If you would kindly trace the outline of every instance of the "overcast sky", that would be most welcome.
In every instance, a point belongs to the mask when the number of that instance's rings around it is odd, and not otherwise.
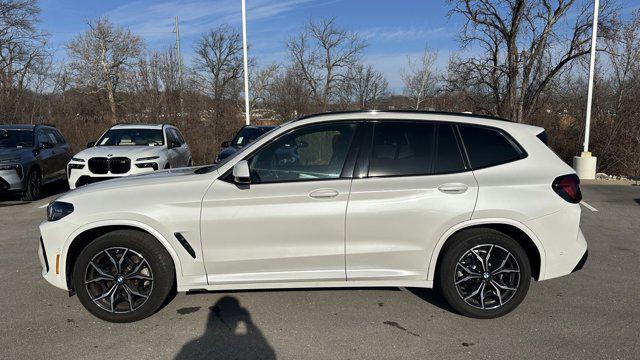
[[[247,31],[251,54],[261,66],[277,61],[286,60],[285,41],[300,29],[311,18],[335,17],[340,26],[360,33],[369,45],[364,52],[363,61],[372,64],[386,75],[393,90],[401,88],[400,71],[406,64],[408,56],[418,57],[426,45],[439,53],[438,63],[444,67],[450,54],[459,48],[455,38],[462,22],[459,17],[448,17],[448,3],[441,0],[246,0],[248,21]],[[184,1],[142,0],[40,0],[42,27],[51,34],[51,46],[57,57],[64,57],[64,46],[72,37],[86,29],[86,21],[107,14],[115,23],[129,27],[134,32],[144,38],[149,50],[163,50],[175,45],[174,17],[178,16],[180,20],[181,42],[182,52],[186,62],[191,62],[194,44],[203,32],[224,22],[241,29],[241,0],[188,0]],[[640,0],[622,0],[626,14],[640,7]]]

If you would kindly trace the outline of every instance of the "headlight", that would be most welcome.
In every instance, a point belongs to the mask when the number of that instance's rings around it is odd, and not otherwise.
[[[71,161],[80,162],[85,162],[85,160],[80,158],[72,158]]]
[[[48,205],[47,210],[47,221],[56,221],[63,218],[68,215],[72,213],[74,209],[73,205],[69,203],[58,201],[53,201]]]
[[[140,163],[136,164],[136,167],[141,168],[153,168],[153,170],[158,170],[158,164],[154,162],[150,162],[146,163]]]
[[[137,158],[136,161],[145,161],[159,159],[159,156],[150,156],[152,157],[147,157]]]

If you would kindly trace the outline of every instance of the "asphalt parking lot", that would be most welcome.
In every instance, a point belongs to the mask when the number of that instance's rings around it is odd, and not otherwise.
[[[347,289],[222,292],[179,295],[156,315],[134,324],[110,324],[92,317],[75,298],[49,285],[41,277],[36,251],[38,235],[37,225],[45,216],[45,206],[52,197],[32,203],[0,198],[0,359],[85,359],[198,359],[257,358],[308,359],[393,359],[397,358],[472,359],[498,358],[515,359],[639,359],[640,349],[640,281],[638,260],[640,253],[640,186],[583,185],[584,200],[598,212],[583,207],[582,227],[590,247],[589,260],[583,270],[570,276],[532,284],[528,297],[515,312],[497,320],[473,320],[452,313],[435,291],[411,289]]]

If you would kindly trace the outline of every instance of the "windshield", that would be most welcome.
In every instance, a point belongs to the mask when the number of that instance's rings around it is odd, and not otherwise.
[[[0,148],[22,148],[26,147],[29,148],[34,146],[34,136],[32,130],[0,129]]]
[[[254,141],[262,135],[272,129],[271,127],[245,127],[238,132],[232,141],[232,145],[238,147],[242,147]]]
[[[97,141],[97,146],[160,146],[164,145],[163,131],[160,129],[110,129]]]

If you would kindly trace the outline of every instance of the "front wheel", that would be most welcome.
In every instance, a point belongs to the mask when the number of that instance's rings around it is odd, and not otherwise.
[[[530,284],[531,274],[530,264],[525,251],[515,240],[503,233],[490,229],[470,229],[457,234],[449,241],[454,241],[452,246],[447,248],[442,259],[438,280],[438,284],[443,295],[450,305],[458,312],[463,315],[476,318],[495,318],[505,315],[513,310],[524,300]]]
[[[42,187],[42,177],[40,171],[37,169],[32,169],[29,173],[27,178],[27,182],[25,191],[22,197],[22,200],[27,201],[34,201],[39,199],[41,195]]]
[[[142,232],[130,230],[117,230],[101,236],[91,243],[80,253],[74,267],[73,276],[74,287],[80,301],[85,308],[96,317],[111,322],[131,322],[143,319],[151,315],[161,307],[171,292],[174,280],[174,266],[171,258],[162,245],[150,235]]]

